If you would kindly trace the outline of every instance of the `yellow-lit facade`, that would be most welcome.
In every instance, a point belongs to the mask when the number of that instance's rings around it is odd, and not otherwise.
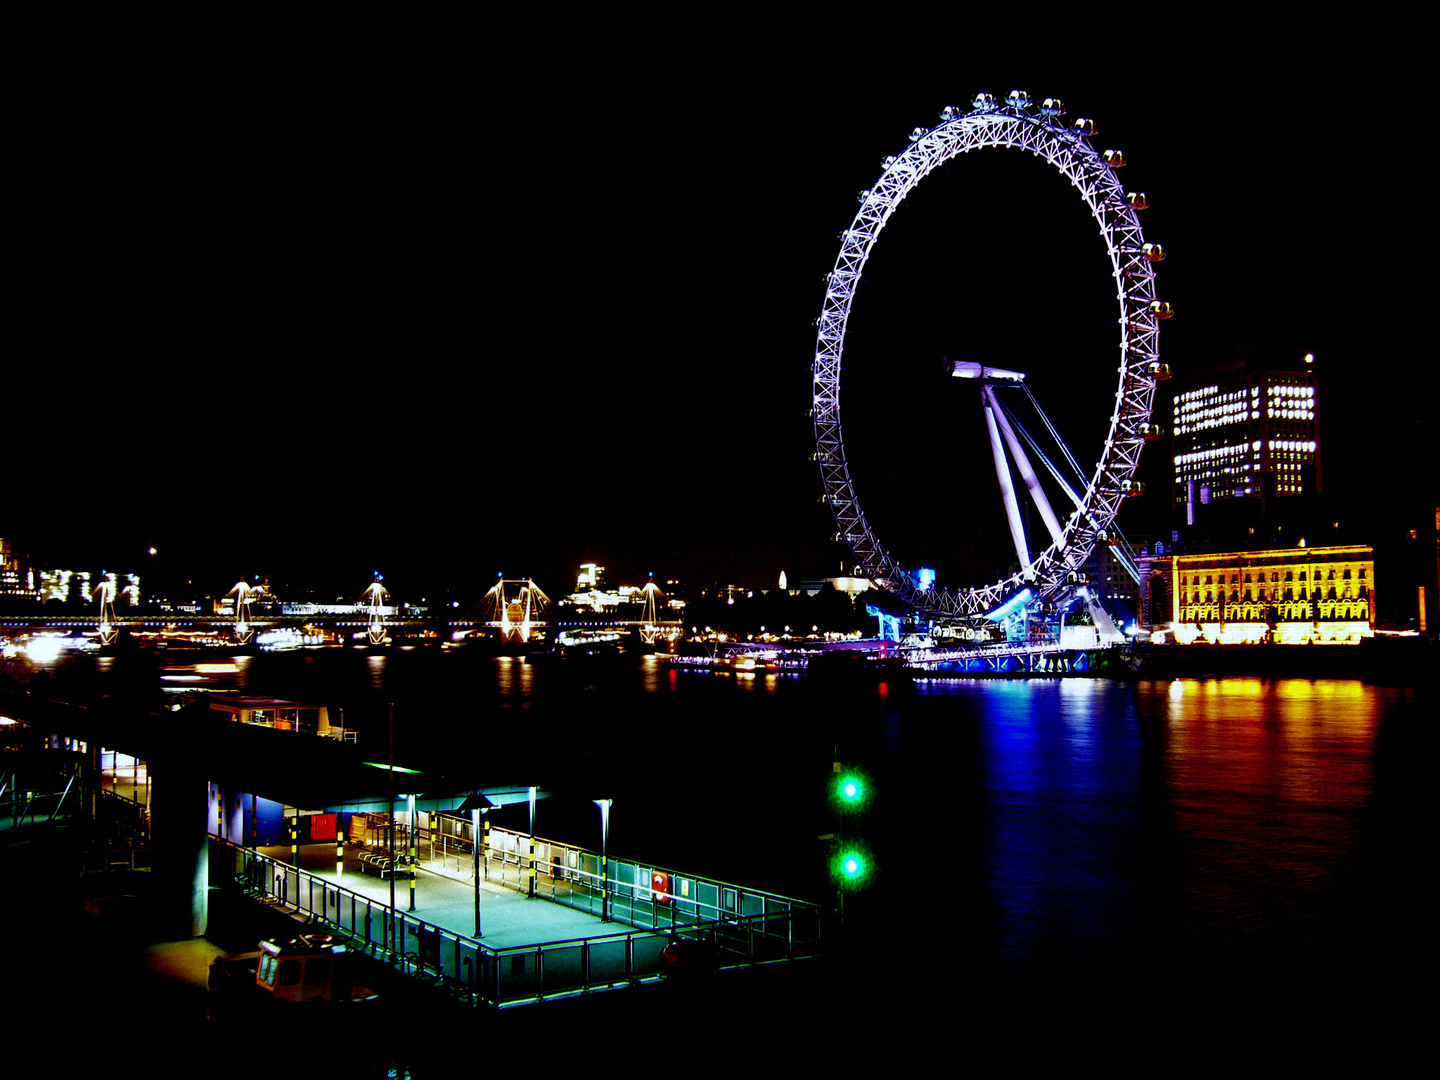
[[[1172,556],[1170,566],[1171,636],[1182,645],[1198,641],[1218,643],[1353,643],[1374,634],[1375,592],[1373,549],[1367,545],[1338,546]]]

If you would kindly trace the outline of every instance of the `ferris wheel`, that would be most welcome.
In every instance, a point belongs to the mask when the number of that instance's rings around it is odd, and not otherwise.
[[[903,152],[886,158],[878,182],[860,195],[860,209],[841,237],[841,249],[826,284],[812,372],[816,457],[838,533],[856,560],[855,576],[872,579],[910,608],[932,616],[965,618],[992,612],[1027,588],[1034,597],[1052,597],[1074,579],[1097,543],[1105,541],[1124,498],[1141,490],[1134,477],[1143,443],[1159,434],[1150,422],[1156,382],[1170,374],[1158,358],[1158,322],[1172,314],[1171,305],[1156,299],[1153,264],[1164,258],[1163,248],[1145,241],[1137,213],[1148,205],[1145,194],[1124,191],[1115,174],[1126,161],[1120,150],[1097,151],[1091,144],[1095,124],[1085,117],[1067,124],[1063,103],[1050,97],[1037,106],[1019,89],[999,103],[990,94],[978,94],[968,111],[946,106],[935,128],[915,127]],[[927,175],[963,153],[990,148],[1014,148],[1035,156],[1061,174],[1087,204],[1107,251],[1120,308],[1118,379],[1106,437],[1097,464],[1068,490],[1073,509],[1064,521],[1050,509],[994,393],[995,386],[1023,381],[1024,374],[971,364],[948,365],[949,374],[979,379],[1005,508],[1017,549],[1018,571],[988,585],[961,589],[933,588],[897,562],[877,537],[860,505],[847,461],[840,416],[842,355],[851,308],[864,267],[891,214]],[[1021,535],[1014,489],[1001,447],[1008,446],[1047,527],[1050,545],[1034,556]]]

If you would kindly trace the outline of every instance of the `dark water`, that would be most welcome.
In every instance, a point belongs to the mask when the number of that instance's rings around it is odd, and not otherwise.
[[[1429,973],[1428,802],[1433,693],[1347,681],[1227,679],[1119,682],[1083,679],[882,683],[676,672],[650,657],[556,665],[431,651],[373,656],[341,652],[252,658],[236,678],[250,690],[340,706],[362,742],[382,746],[392,701],[399,759],[442,770],[456,782],[539,782],[558,793],[540,807],[537,833],[582,843],[598,843],[597,795],[613,796],[612,852],[832,904],[823,834],[837,830],[825,795],[833,760],[865,770],[875,795],[866,812],[841,827],[870,850],[875,870],[864,889],[848,894],[831,956],[818,975],[785,977],[744,990],[761,1014],[819,1011],[829,1021],[905,1025],[917,1009],[934,1038],[934,1009],[962,1008],[974,1023],[1013,1033],[1027,1027],[1037,1010],[1052,1022],[1088,1025],[1125,1017],[1156,1031],[1182,1015],[1243,1017],[1322,1033],[1341,1014],[1348,1032],[1390,1033],[1417,1000],[1410,976]],[[732,997],[704,1008],[751,1010]],[[618,1022],[645,1024],[643,1010]]]

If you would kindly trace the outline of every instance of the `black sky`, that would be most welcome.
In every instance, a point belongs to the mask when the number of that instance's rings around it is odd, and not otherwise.
[[[1397,35],[1369,32],[1300,49],[1288,35],[1225,38],[1201,57],[1169,43],[1147,63],[1109,64],[1102,40],[919,56],[858,35],[757,37],[734,26],[656,50],[614,27],[552,40],[452,36],[441,27],[190,42],[125,58],[73,55],[30,93],[14,333],[3,393],[8,464],[0,533],[39,564],[137,566],[148,539],[167,567],[222,589],[241,572],[358,593],[374,568],[411,594],[446,586],[476,594],[500,570],[564,592],[579,561],[601,561],[619,578],[737,579],[756,586],[837,572],[841,562],[810,455],[809,374],[825,273],[879,163],[946,105],[1019,86],[1098,120],[1098,142],[1127,151],[1126,187],[1150,194],[1144,228],[1169,250],[1158,289],[1180,312],[1162,331],[1162,358],[1183,371],[1248,343],[1314,350],[1321,359],[1328,488],[1390,469],[1374,433],[1429,420],[1415,387],[1430,217],[1404,131],[1427,123]],[[1072,198],[1035,169],[935,176],[897,214],[860,291],[846,363],[886,365],[886,379],[860,406],[851,454],[874,469],[922,476],[873,509],[901,522],[911,506],[944,502],[956,469],[933,467],[955,424],[923,374],[936,353],[1100,357],[1113,380],[1112,332],[1089,298],[1108,283]]]

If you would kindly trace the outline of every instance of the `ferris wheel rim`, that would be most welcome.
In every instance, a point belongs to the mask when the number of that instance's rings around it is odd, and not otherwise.
[[[1137,216],[1145,197],[1127,196],[1114,174],[1118,164],[1097,152],[1089,140],[1094,124],[1084,119],[1067,128],[1059,121],[1064,109],[1036,108],[1017,90],[1003,106],[981,94],[970,110],[944,109],[938,126],[914,129],[903,153],[886,158],[878,183],[861,193],[861,206],[849,228],[841,233],[841,249],[828,279],[818,327],[812,375],[816,456],[838,534],[857,560],[856,575],[881,583],[908,605],[933,615],[970,616],[989,611],[1025,586],[1048,595],[1084,563],[1130,491],[1153,408],[1158,357],[1158,320],[1167,308],[1156,300],[1152,258]],[[1063,525],[1063,535],[1018,573],[978,588],[922,589],[886,549],[864,515],[849,472],[840,417],[840,367],[850,309],[864,267],[891,214],[922,179],[963,152],[997,147],[1020,148],[1057,169],[1085,200],[1104,240],[1121,311],[1119,380],[1108,433],[1080,506]]]

